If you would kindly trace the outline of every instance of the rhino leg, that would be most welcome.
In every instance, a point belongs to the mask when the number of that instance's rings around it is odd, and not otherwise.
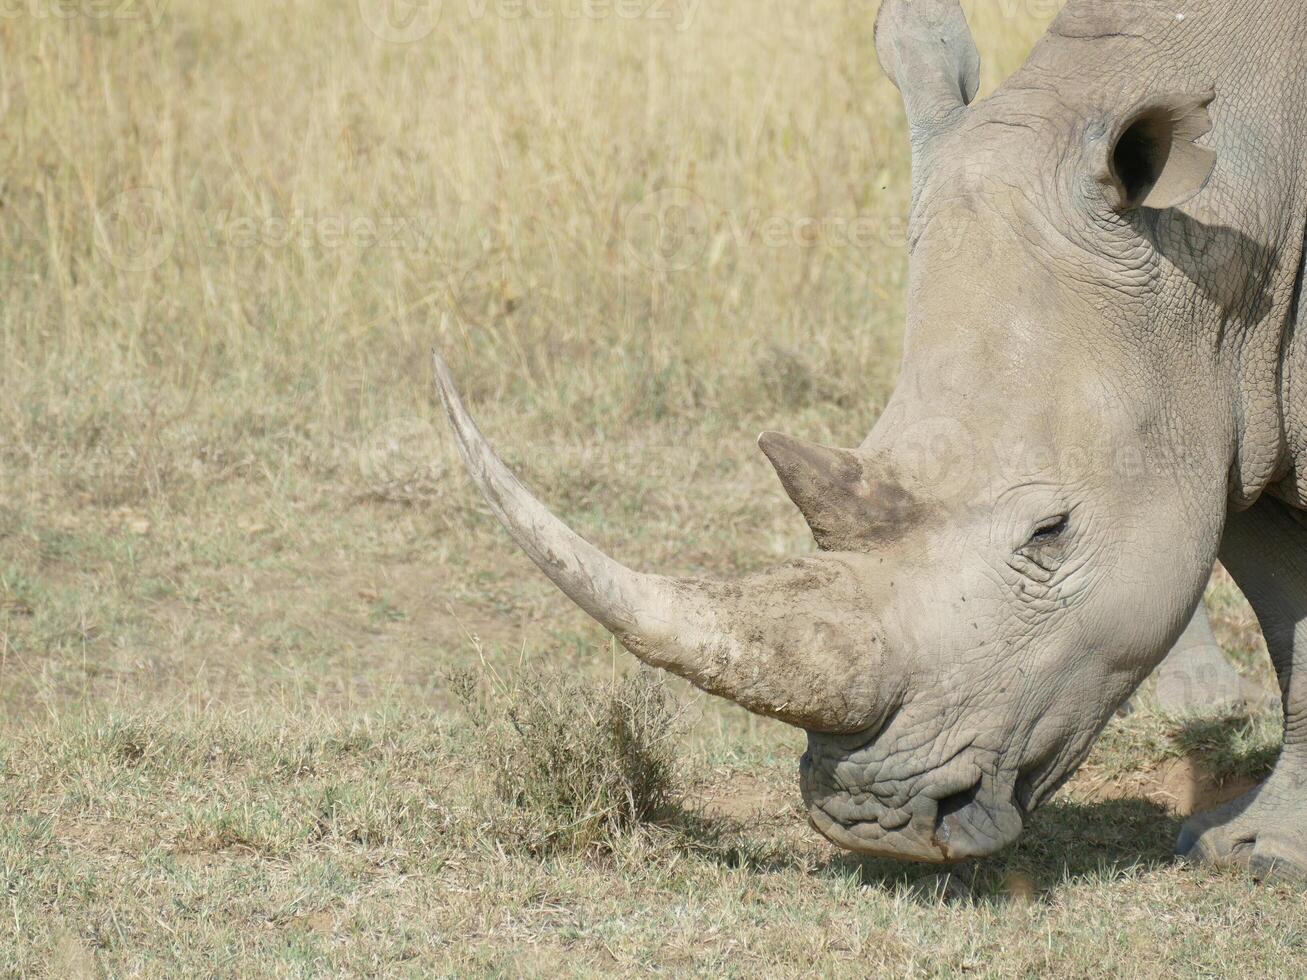
[[[1186,822],[1177,845],[1178,852],[1194,862],[1247,867],[1256,877],[1307,885],[1307,529],[1281,503],[1264,497],[1251,511],[1231,516],[1222,545],[1220,558],[1245,593],[1259,620],[1280,681],[1285,712],[1284,748],[1272,774],[1264,784],[1232,803]]]
[[[1167,712],[1177,714],[1192,712],[1226,712],[1247,706],[1258,706],[1263,697],[1257,686],[1243,679],[1225,655],[1215,638],[1204,606],[1200,605],[1186,630],[1158,669],[1156,693],[1159,704]]]

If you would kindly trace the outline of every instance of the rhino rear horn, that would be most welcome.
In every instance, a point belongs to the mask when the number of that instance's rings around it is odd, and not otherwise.
[[[773,432],[765,432],[759,438],[759,447],[773,465],[787,494],[805,518],[819,546],[825,551],[866,551],[871,541],[893,515],[882,487],[868,476],[866,460],[854,451],[827,447]]]
[[[885,73],[901,92],[914,144],[921,142],[974,100],[980,85],[980,57],[959,0],[884,0],[876,20],[875,45],[878,58]]]

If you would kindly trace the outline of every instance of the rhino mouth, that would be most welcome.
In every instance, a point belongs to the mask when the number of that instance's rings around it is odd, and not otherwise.
[[[832,766],[819,762],[820,756],[810,749],[800,761],[801,787],[811,826],[829,841],[846,850],[874,857],[929,863],[954,863],[993,854],[1015,842],[1022,832],[1026,813],[1016,788],[1020,780],[961,756],[941,771],[917,778],[910,796],[901,789],[880,789],[874,784],[864,788],[845,786]]]

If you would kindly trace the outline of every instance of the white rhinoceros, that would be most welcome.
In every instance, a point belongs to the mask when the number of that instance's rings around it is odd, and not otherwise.
[[[829,449],[768,433],[760,441],[822,550],[737,582],[676,580],[631,571],[581,540],[527,492],[496,458],[465,411],[442,363],[436,365],[444,401],[470,471],[504,525],[544,573],[642,660],[810,734],[800,782],[814,827],[835,843],[862,853],[949,862],[990,853],[1016,840],[1028,815],[1074,772],[1109,717],[1160,662],[1191,621],[1218,555],[1248,597],[1261,622],[1283,689],[1286,746],[1270,780],[1238,801],[1186,823],[1178,849],[1193,860],[1244,865],[1259,875],[1303,880],[1307,872],[1307,404],[1298,371],[1307,371],[1307,332],[1300,304],[1307,211],[1307,4],[1300,0],[1071,0],[1020,71],[977,106],[979,56],[957,0],[885,0],[877,24],[876,52],[905,102],[914,159],[907,330],[900,384],[872,433],[857,450]]]

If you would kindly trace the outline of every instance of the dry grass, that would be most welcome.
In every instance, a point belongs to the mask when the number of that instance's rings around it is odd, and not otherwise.
[[[520,843],[532,854],[547,855],[559,851],[611,852],[623,835],[674,817],[682,801],[681,768],[677,758],[678,713],[662,679],[646,669],[609,682],[585,681],[526,668],[509,679],[493,676],[486,685],[471,671],[454,676],[450,682],[478,736],[473,769],[491,783],[508,813],[491,824],[496,841],[507,847]]]
[[[946,906],[909,887],[927,871],[855,862],[812,837],[795,803],[799,735],[673,688],[689,728],[667,741],[687,772],[688,815],[589,849],[516,847],[485,760],[487,730],[459,708],[448,671],[481,662],[511,682],[522,667],[592,689],[613,673],[608,640],[556,596],[495,528],[457,471],[436,419],[426,352],[444,349],[485,427],[526,479],[578,527],[636,564],[676,573],[728,575],[812,546],[751,443],[768,426],[846,445],[862,438],[890,390],[899,353],[908,162],[898,99],[872,57],[873,3],[654,3],[640,16],[565,16],[579,5],[445,3],[429,34],[411,43],[384,42],[367,27],[372,1],[139,3],[110,18],[37,0],[0,20],[0,608],[0,971],[24,975],[558,974],[607,972],[949,975],[1304,975],[1307,923],[1301,899],[1230,876],[1184,871],[1168,857],[1176,819],[1149,798],[1070,793],[1037,819],[1021,848],[964,872],[973,898]],[[1112,727],[1079,789],[1198,750],[1232,775],[1265,767],[1268,727],[1194,726],[1144,710]],[[1053,9],[1048,3],[971,4],[990,84],[1017,66]],[[1251,672],[1265,671],[1246,612],[1226,585],[1211,596],[1224,633]],[[590,740],[599,770],[620,756]]]

